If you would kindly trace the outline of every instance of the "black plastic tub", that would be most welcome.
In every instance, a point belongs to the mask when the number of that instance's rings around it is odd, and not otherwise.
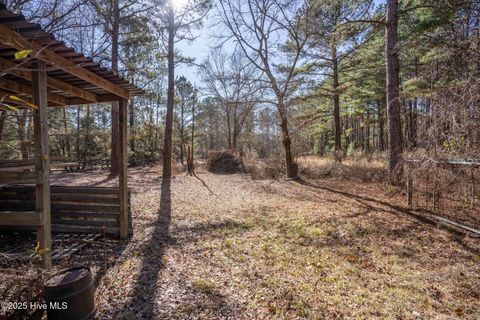
[[[75,268],[64,270],[49,278],[44,285],[44,293],[47,306],[47,310],[48,320],[86,320],[93,319],[96,311],[94,301],[94,288],[92,275],[90,269],[85,267]]]

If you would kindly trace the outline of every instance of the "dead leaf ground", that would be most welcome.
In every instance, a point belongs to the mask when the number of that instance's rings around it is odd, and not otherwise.
[[[90,265],[96,277],[96,301],[99,319],[478,319],[480,315],[480,240],[428,224],[399,210],[404,198],[388,191],[382,183],[365,183],[333,178],[295,181],[285,180],[252,180],[246,175],[216,175],[208,173],[199,174],[199,179],[178,174],[169,185],[161,185],[159,166],[130,169],[130,184],[133,190],[132,200],[134,236],[125,243],[114,239],[104,239],[74,257],[55,266],[56,270],[79,264]],[[82,184],[103,186],[116,184],[102,172],[57,174],[55,180],[57,184]]]

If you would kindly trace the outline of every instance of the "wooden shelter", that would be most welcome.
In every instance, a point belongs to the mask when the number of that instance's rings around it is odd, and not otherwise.
[[[36,228],[38,241],[41,249],[45,249],[44,266],[48,268],[51,264],[51,206],[50,163],[48,143],[48,118],[47,107],[60,107],[107,102],[118,102],[119,112],[119,127],[113,129],[119,131],[120,151],[119,186],[113,199],[119,203],[119,234],[121,238],[127,238],[129,233],[128,212],[127,166],[127,106],[129,98],[143,93],[143,91],[111,71],[94,62],[92,58],[87,57],[66,46],[64,42],[56,40],[53,35],[43,30],[40,25],[28,22],[23,15],[16,14],[8,10],[4,4],[0,4],[0,97],[2,102],[14,106],[21,107],[28,106],[34,109],[34,142],[35,148],[34,171],[17,170],[0,171],[0,185],[34,185],[35,211],[0,211],[0,226],[28,226]],[[78,188],[70,190],[79,192]]]

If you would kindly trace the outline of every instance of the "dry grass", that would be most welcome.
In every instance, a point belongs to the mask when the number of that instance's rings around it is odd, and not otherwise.
[[[386,175],[387,173],[384,160],[380,157],[374,158],[347,159],[339,163],[330,158],[323,158],[312,156],[303,156],[298,159],[300,173],[311,178],[340,178],[350,180],[354,180],[362,182],[378,182],[385,181]]]
[[[404,199],[378,182],[364,183],[336,177],[301,181],[273,180],[253,180],[247,175],[228,175],[200,174],[198,179],[181,174],[172,180],[171,189],[160,187],[159,167],[132,169],[130,174],[133,188],[134,237],[126,243],[110,241],[105,252],[95,247],[83,251],[71,261],[63,262],[57,269],[80,263],[92,265],[97,278],[96,301],[100,319],[478,319],[480,314],[480,244],[478,239],[460,235],[422,222],[398,209]],[[74,182],[65,175],[56,178],[64,183],[113,184],[104,174],[93,174],[82,181],[81,175],[75,175]],[[91,259],[94,254],[102,258]],[[107,261],[105,270],[102,259]]]

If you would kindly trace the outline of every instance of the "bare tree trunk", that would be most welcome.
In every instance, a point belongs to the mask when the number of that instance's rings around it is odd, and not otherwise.
[[[333,112],[334,116],[334,126],[335,148],[335,161],[341,161],[341,132],[340,109],[340,99],[338,90],[339,82],[338,67],[337,50],[334,46],[332,55],[333,67],[333,95],[334,108]]]
[[[184,109],[185,107],[184,102],[182,102],[181,111],[181,115],[180,122],[181,120],[180,127],[180,161],[183,168],[184,163],[185,151],[185,126],[184,113],[185,113]]]
[[[136,133],[135,124],[135,117],[134,104],[134,100],[133,96],[130,100],[129,116],[130,136],[130,147],[132,154],[131,164],[134,165],[136,164],[136,141],[135,137]]]
[[[385,149],[385,141],[384,136],[385,138],[384,121],[384,108],[383,103],[379,100],[377,101],[378,109],[378,115],[379,139],[379,151],[384,151]]]
[[[173,4],[170,2],[168,13],[168,81],[167,104],[167,108],[165,124],[164,149],[163,152],[163,179],[170,179],[172,174],[172,145],[173,123],[174,101],[175,80],[174,51],[175,21],[175,14]]]
[[[76,152],[76,160],[80,159],[80,113],[81,111],[80,106],[77,106],[77,110],[76,129],[76,148],[75,146]]]
[[[418,98],[415,98],[413,102],[412,120],[411,127],[411,136],[412,148],[416,148],[417,146],[417,137],[418,117]]]
[[[228,142],[228,148],[231,149],[233,148],[232,143],[232,131],[231,116],[231,112],[230,106],[227,101],[227,114],[226,112],[227,118],[227,124]]]
[[[17,111],[16,114],[18,129],[18,131],[20,144],[20,148],[22,159],[28,159],[29,155],[28,144],[26,132],[26,123],[28,114],[28,110],[24,109],[20,115]]]
[[[63,123],[64,127],[65,142],[65,146],[66,150],[64,154],[65,157],[70,157],[71,153],[70,140],[70,136],[68,128],[67,118],[66,111],[66,107],[62,108]]]
[[[417,147],[417,137],[418,117],[418,99],[419,98],[415,97],[413,103],[412,118],[410,126],[411,142],[412,149]],[[415,57],[415,75],[417,78],[418,74],[418,59],[419,58]]]
[[[398,46],[397,34],[398,28],[398,0],[388,0],[387,6],[386,31],[386,51],[387,97],[387,113],[388,123],[389,145],[389,183],[393,185],[401,184],[403,175],[403,166],[402,159],[403,149],[399,94],[399,69]]]
[[[88,159],[88,152],[90,148],[90,114],[91,108],[90,110],[90,105],[87,105],[86,123],[85,132],[85,144],[83,152],[83,160],[85,168],[87,167]]]
[[[154,161],[155,153],[155,145],[156,141],[153,137],[154,123],[153,116],[153,112],[152,110],[149,114],[148,137],[149,135],[150,139],[150,146],[149,151],[150,149],[150,155],[149,162],[153,162]],[[156,135],[156,129],[155,131],[155,137]]]
[[[278,107],[277,106],[281,120],[281,128],[282,132],[283,140],[282,142],[285,150],[285,156],[287,171],[287,175],[289,178],[293,178],[297,177],[297,171],[295,167],[291,146],[292,142],[289,133],[289,129],[288,125],[287,112],[286,108],[282,99],[279,99]]]
[[[234,130],[232,138],[232,148],[233,150],[237,150],[237,142],[239,133]]]
[[[154,161],[156,160],[155,154],[158,150],[159,136],[159,130],[158,126],[159,120],[159,112],[161,100],[160,96],[159,95],[155,104],[155,122],[150,122],[155,125],[155,133],[153,139],[154,139],[152,145],[153,146],[151,150],[151,160]],[[152,112],[152,119],[153,117],[153,110]]]
[[[348,132],[347,131],[349,128],[349,117],[347,114],[344,118],[343,127],[344,132]],[[347,134],[349,135],[346,135],[346,139],[344,147],[344,149],[348,148],[351,142],[351,134]]]
[[[370,125],[370,110],[367,109],[366,112],[365,132],[365,149],[367,153],[370,153],[371,149],[370,138],[370,130],[371,132]]]
[[[192,108],[192,119],[191,140],[191,145],[189,148],[188,156],[187,161],[187,166],[188,174],[193,176],[194,174],[195,176],[194,156],[194,152],[195,132],[195,112],[196,96],[194,96],[194,98]]]
[[[119,152],[120,148],[119,129],[119,107],[118,102],[113,102],[111,108],[111,126],[112,130],[111,137],[111,163],[110,174],[114,176],[118,175],[119,171]],[[120,17],[119,0],[113,0],[113,10],[112,33],[112,49],[111,53],[112,63],[112,70],[118,74],[118,63],[119,39]]]

